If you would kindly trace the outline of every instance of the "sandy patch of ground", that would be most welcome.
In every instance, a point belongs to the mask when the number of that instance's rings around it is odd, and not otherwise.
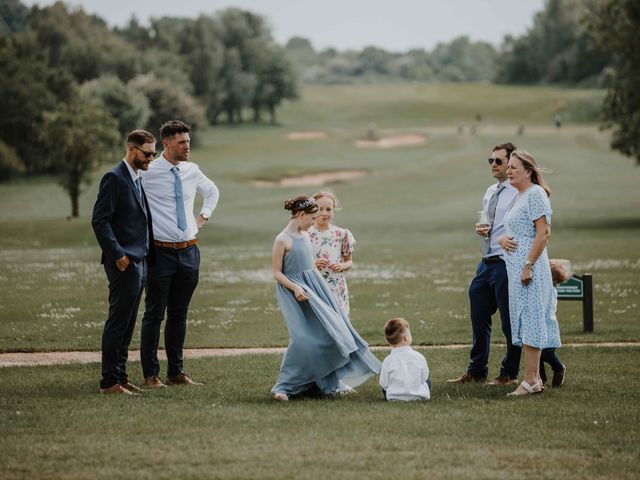
[[[277,181],[257,180],[252,181],[250,185],[257,187],[299,187],[320,186],[337,181],[347,181],[366,176],[368,172],[361,170],[348,170],[343,171],[328,172],[295,176],[284,177]]]
[[[291,132],[287,135],[287,139],[292,140],[298,141],[311,140],[325,139],[329,138],[328,132],[318,131],[307,131],[305,132]]]
[[[426,136],[419,134],[396,134],[394,135],[382,137],[376,140],[356,140],[355,144],[357,148],[380,149],[386,149],[410,146],[414,146],[424,144],[426,141]]]
[[[28,353],[24,352],[6,353],[0,353],[0,367],[23,366],[54,365],[78,363],[97,363],[101,361],[101,353],[88,351],[72,351],[68,352],[42,352]],[[285,351],[285,347],[272,347],[268,348],[218,348],[184,349],[184,356],[188,359],[212,357],[266,354],[280,354]],[[590,347],[603,348],[636,347],[640,346],[640,342],[630,342],[569,343],[562,346],[565,348],[573,348]],[[471,344],[449,344],[445,345],[413,346],[417,349],[434,350],[470,349]],[[135,362],[140,360],[139,350],[130,350],[128,359]],[[374,351],[384,351],[389,350],[389,346],[371,346],[370,349]],[[166,360],[165,350],[158,350],[158,358]],[[494,345],[503,346],[505,344],[497,343]]]

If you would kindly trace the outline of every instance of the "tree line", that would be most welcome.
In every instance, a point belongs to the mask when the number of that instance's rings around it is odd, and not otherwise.
[[[19,174],[57,174],[72,200],[72,215],[77,216],[77,200],[82,187],[89,181],[90,173],[101,160],[110,158],[127,133],[136,127],[156,132],[161,123],[172,118],[178,118],[194,126],[196,141],[198,127],[225,121],[231,123],[243,122],[248,111],[252,121],[259,122],[265,117],[275,124],[277,109],[285,99],[294,99],[298,96],[295,72],[283,49],[274,42],[265,18],[248,11],[232,8],[193,19],[164,17],[152,19],[149,26],[141,26],[134,17],[124,28],[110,28],[103,19],[59,2],[47,7],[27,7],[19,0],[3,0],[0,4],[0,94],[4,111],[0,118],[0,180]]]
[[[491,82],[513,84],[535,84],[542,83],[591,86],[601,86],[603,82],[603,70],[611,63],[611,53],[596,46],[592,41],[592,36],[585,19],[596,7],[598,0],[548,0],[542,11],[535,15],[532,27],[520,36],[506,36],[501,46],[497,47],[485,42],[474,42],[464,35],[446,43],[440,43],[433,50],[413,49],[406,52],[391,52],[371,46],[358,51],[338,51],[332,48],[316,51],[309,40],[301,37],[293,37],[286,45],[287,51],[297,64],[303,80],[312,83],[349,83],[407,81],[432,82]]]

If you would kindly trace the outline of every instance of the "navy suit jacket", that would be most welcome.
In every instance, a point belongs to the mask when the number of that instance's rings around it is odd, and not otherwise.
[[[155,250],[151,214],[144,190],[142,188],[143,202],[140,198],[127,166],[121,161],[118,165],[104,175],[102,179],[93,212],[92,225],[97,239],[102,251],[101,263],[114,262],[126,255],[134,261],[139,261],[148,255],[150,263],[155,262]]]

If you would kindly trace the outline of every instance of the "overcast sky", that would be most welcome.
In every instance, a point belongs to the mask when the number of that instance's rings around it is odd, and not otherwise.
[[[431,49],[440,42],[447,42],[460,35],[467,35],[473,40],[483,40],[499,46],[505,34],[520,35],[531,26],[534,13],[543,8],[544,0],[232,0],[65,0],[68,5],[82,6],[85,11],[99,15],[111,25],[124,25],[134,14],[143,24],[151,17],[171,16],[194,17],[201,13],[210,14],[231,6],[249,10],[267,17],[276,41],[282,45],[293,36],[302,36],[311,40],[315,48],[360,49],[371,44],[392,51],[405,51],[411,48]],[[27,5],[51,5],[56,0],[22,0]]]

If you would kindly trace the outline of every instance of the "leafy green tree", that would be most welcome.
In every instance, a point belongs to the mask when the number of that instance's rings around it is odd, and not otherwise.
[[[611,54],[613,59],[610,71],[610,84],[604,102],[602,111],[605,128],[613,128],[612,148],[628,156],[635,158],[637,164],[640,164],[640,96],[639,92],[640,80],[640,40],[640,4],[634,0],[609,0],[601,3],[587,19],[587,24],[592,40],[598,48]]]
[[[124,39],[110,29],[100,17],[87,15],[82,9],[71,10],[62,2],[58,2],[45,8],[34,7],[30,10],[26,20],[26,28],[35,32],[39,45],[48,58],[49,66],[68,70],[79,83],[96,78],[103,74],[110,73],[116,74],[124,81],[128,81],[141,71],[141,55],[130,47]]]
[[[2,115],[0,115],[0,139],[13,148],[23,163],[28,173],[51,173],[55,167],[51,162],[42,141],[41,132],[44,122],[43,112],[53,110],[58,102],[68,101],[73,95],[73,80],[64,70],[47,68],[47,63],[33,35],[28,33],[22,33],[8,37],[0,37],[0,97],[2,101]]]
[[[26,17],[28,10],[26,6],[24,6],[20,0],[2,0],[0,3],[0,34],[10,35],[8,34],[19,32],[23,30]]]
[[[132,86],[124,83],[114,75],[106,75],[83,84],[80,89],[82,97],[86,101],[93,99],[99,99],[105,108],[118,122],[117,128],[122,139],[130,132],[147,124],[151,112],[148,99]]]
[[[71,205],[71,217],[79,217],[79,197],[86,186],[90,184],[91,174],[102,160],[113,159],[115,148],[119,142],[119,137],[117,129],[117,121],[105,110],[100,102],[87,102],[77,98],[68,103],[60,103],[54,111],[45,113],[44,137],[48,146],[48,151],[57,168],[60,178],[60,184],[70,197]]]
[[[137,77],[130,82],[131,86],[144,95],[149,100],[150,116],[145,127],[148,131],[157,133],[161,125],[165,122],[172,119],[178,119],[192,126],[193,130],[192,141],[198,139],[195,135],[197,128],[206,125],[206,121],[204,109],[195,98],[166,80],[157,78],[152,74],[148,74]]]
[[[270,118],[270,122],[273,124],[277,123],[276,113],[276,109],[285,99],[298,99],[297,80],[296,75],[292,65],[286,56],[284,50],[278,47],[273,47],[268,50],[268,54],[262,67],[258,72],[258,79],[254,99],[252,103],[254,112],[254,121],[260,120],[260,112],[264,107],[269,112]]]

